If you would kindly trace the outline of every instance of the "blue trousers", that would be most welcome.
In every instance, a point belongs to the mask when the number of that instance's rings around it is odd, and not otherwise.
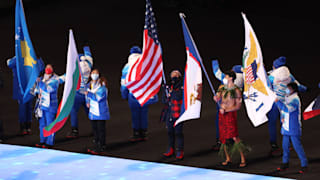
[[[86,106],[86,102],[85,95],[77,92],[75,98],[75,99],[70,115],[71,127],[74,128],[78,128],[78,113],[81,105],[82,106],[83,106],[86,113],[88,116],[89,110],[90,109]]]
[[[41,118],[39,120],[40,137],[40,143],[44,143],[48,145],[53,145],[54,143],[54,141],[55,133],[54,133],[51,135],[47,137],[44,137],[43,134],[43,128],[47,126],[54,121],[55,117],[56,114],[45,110],[43,110],[43,114]]]
[[[174,120],[170,121],[171,120],[167,120],[166,123],[167,128],[168,132],[168,137],[169,147],[175,148],[175,141],[177,138],[177,148],[178,152],[180,150],[182,151],[184,148],[184,142],[183,127],[183,123],[179,123],[177,126],[173,127],[173,126],[175,122]]]
[[[279,118],[280,120],[280,113],[278,108],[275,103],[274,103],[271,110],[267,113],[268,121],[269,134],[270,138],[270,143],[277,143],[277,122]]]
[[[219,109],[220,109],[218,105],[216,107],[217,112],[216,113],[215,127],[216,129],[216,139],[219,139],[220,135],[219,137]]]
[[[305,154],[303,147],[301,143],[301,136],[295,136],[283,135],[282,143],[283,149],[283,163],[289,163],[290,151],[289,149],[290,145],[290,139],[291,141],[293,146],[301,162],[301,167],[305,167],[308,165],[308,161]]]
[[[19,102],[19,122],[22,123],[31,122],[32,120],[32,100],[28,101],[27,103],[23,104]]]
[[[148,106],[144,106],[146,107],[130,107],[131,111],[132,119],[132,128],[135,130],[145,129],[145,131],[148,127]]]

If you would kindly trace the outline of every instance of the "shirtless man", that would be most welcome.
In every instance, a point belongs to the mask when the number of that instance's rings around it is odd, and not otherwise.
[[[234,151],[239,151],[241,160],[239,167],[246,167],[246,162],[243,151],[245,150],[245,146],[241,142],[238,132],[237,125],[237,110],[239,110],[241,106],[242,100],[242,94],[240,88],[235,85],[234,82],[236,75],[234,71],[229,71],[225,73],[225,77],[223,80],[223,85],[220,86],[216,95],[213,99],[220,105],[219,116],[219,126],[220,140],[222,144],[220,149],[220,153],[224,152],[226,159],[222,164],[223,166],[227,166],[231,164],[231,157]]]

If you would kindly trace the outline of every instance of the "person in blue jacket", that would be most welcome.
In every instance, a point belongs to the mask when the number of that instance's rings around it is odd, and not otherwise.
[[[70,115],[71,127],[71,132],[65,137],[70,138],[76,138],[79,136],[78,123],[78,113],[81,106],[82,106],[86,114],[88,115],[89,111],[88,107],[86,105],[85,94],[86,88],[93,64],[93,60],[89,46],[84,46],[84,54],[79,54],[80,63],[81,77],[80,89],[78,90],[77,90],[73,107],[72,108]]]
[[[147,140],[148,118],[148,106],[157,102],[158,102],[158,95],[153,96],[150,100],[149,100],[141,107],[140,103],[138,101],[133,95],[126,87],[124,82],[127,75],[129,69],[141,56],[142,51],[141,50],[138,46],[133,46],[130,50],[130,54],[128,58],[128,62],[124,67],[122,70],[121,83],[121,87],[120,89],[122,98],[128,101],[129,106],[131,111],[132,125],[133,131],[133,135],[130,139],[130,141],[134,142],[143,141]]]
[[[298,85],[294,82],[292,82],[287,85],[286,91],[285,89],[286,95],[284,100],[276,99],[275,102],[277,106],[281,111],[281,123],[282,121],[281,133],[283,136],[282,141],[283,155],[281,167],[277,168],[278,171],[282,171],[286,170],[289,166],[290,148],[289,150],[290,144],[290,140],[300,160],[301,164],[301,169],[298,173],[303,173],[307,170],[308,162],[301,141],[302,130],[301,115],[301,104],[300,99],[298,95]]]
[[[304,92],[308,89],[307,88],[306,86],[300,84],[293,76],[286,65],[286,57],[282,56],[273,61],[273,69],[269,74],[269,85],[271,88],[275,93],[278,99],[278,100],[283,102],[285,98],[285,91],[288,83],[295,82],[298,86],[299,93],[300,92]],[[280,112],[278,108],[275,103],[274,103],[271,109],[267,114],[268,120],[268,124],[270,140],[271,148],[271,155],[276,155],[280,153],[280,149],[278,145],[277,144],[277,120],[278,120],[280,116]]]
[[[16,63],[16,57],[14,57],[12,58],[7,60],[7,66],[12,69],[13,75],[13,99],[17,100],[19,105],[19,115],[20,131],[22,135],[26,135],[31,134],[32,111],[33,98],[31,98],[28,102],[24,103],[23,102],[23,95],[22,95],[20,90],[19,85],[17,74]]]
[[[243,75],[242,66],[240,65],[234,65],[232,68],[232,69],[236,74],[236,78],[234,82],[234,84],[238,87],[242,89],[244,85],[243,79]],[[217,107],[216,116],[215,124],[216,130],[216,144],[212,146],[212,149],[215,151],[219,151],[220,149],[221,143],[219,139],[220,135],[219,134],[219,107],[217,104],[216,109]],[[216,78],[223,84],[223,80],[225,77],[225,75],[221,70],[219,66],[218,60],[213,60],[212,62],[213,72]]]
[[[40,137],[40,143],[36,144],[37,147],[48,148],[52,148],[54,144],[55,133],[47,137],[43,137],[43,128],[44,128],[53,122],[55,119],[58,108],[58,92],[59,84],[60,84],[64,83],[65,79],[65,75],[59,76],[54,73],[54,70],[52,65],[51,64],[47,64],[45,68],[45,73],[43,77],[37,79],[38,86],[35,90],[35,94],[38,94],[38,99],[39,97],[40,101],[39,105],[42,113],[41,113],[39,121]]]
[[[106,120],[110,120],[110,115],[108,102],[107,98],[108,94],[107,83],[106,79],[100,75],[98,70],[94,69],[91,73],[90,77],[91,81],[89,82],[87,90],[85,93],[87,97],[86,100],[87,106],[89,109],[89,116],[88,114],[91,123],[94,136],[94,144],[95,144],[94,148],[90,149],[87,151],[93,154],[98,154],[103,153],[106,149],[106,142],[105,138],[106,134]]]

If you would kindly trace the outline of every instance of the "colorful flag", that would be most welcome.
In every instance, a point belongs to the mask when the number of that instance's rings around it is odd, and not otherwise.
[[[303,113],[303,117],[305,121],[306,120],[309,119],[318,115],[320,115],[320,95],[318,95],[318,96],[315,100],[314,99],[311,103],[305,110]]]
[[[69,44],[67,58],[67,62],[66,77],[63,94],[61,102],[60,102],[56,118],[53,122],[43,129],[43,133],[45,137],[49,136],[57,131],[61,128],[62,128],[68,117],[71,111],[73,106],[76,93],[76,92],[80,87],[81,77],[80,72],[78,55],[74,38],[72,30],[70,30],[69,39]]]
[[[248,115],[252,123],[256,127],[264,123],[268,120],[266,115],[270,110],[273,104],[276,97],[273,92],[268,86],[268,78],[265,71],[264,67],[262,54],[259,43],[253,30],[245,15],[246,14],[242,14],[244,20],[245,30],[245,46],[243,54],[244,81],[244,90],[243,95]]]
[[[162,58],[162,53],[161,46],[159,41],[157,32],[155,19],[153,10],[151,5],[150,0],[146,0],[145,24],[143,34],[143,50],[141,58],[138,59],[137,62],[130,67],[125,81],[125,85],[134,96],[139,102],[142,107],[148,100],[159,92],[162,80],[163,67]]]
[[[201,63],[202,61],[196,46],[191,35],[186,23],[184,19],[184,15],[180,13],[180,17],[182,22],[182,26],[184,37],[186,48],[187,56],[187,60],[185,70],[184,81],[183,100],[181,109],[180,116],[175,123],[175,127],[179,123],[187,120],[200,118],[201,107],[202,85],[202,78]]]
[[[21,101],[24,103],[28,102],[33,96],[30,93],[31,88],[33,87],[39,74],[43,69],[44,65],[41,59],[38,59],[36,55],[29,35],[24,12],[23,6],[21,0],[16,0],[15,21],[15,51],[16,61],[17,77],[20,89],[19,90],[22,95]]]

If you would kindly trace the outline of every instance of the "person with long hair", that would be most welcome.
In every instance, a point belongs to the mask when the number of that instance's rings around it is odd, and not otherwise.
[[[88,87],[86,93],[86,97],[87,106],[89,109],[89,113],[88,115],[91,123],[94,136],[94,148],[89,148],[88,151],[92,154],[100,154],[106,151],[106,142],[105,138],[106,134],[106,120],[110,119],[109,105],[107,99],[108,95],[107,82],[105,78],[100,75],[98,68],[91,71]]]

